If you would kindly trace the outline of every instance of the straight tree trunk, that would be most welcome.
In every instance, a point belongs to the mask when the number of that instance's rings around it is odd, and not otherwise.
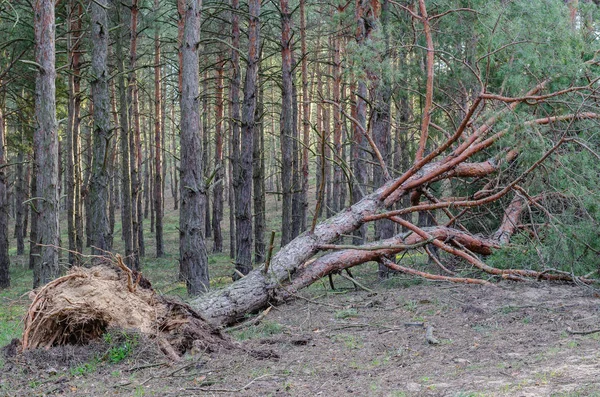
[[[38,66],[38,73],[36,81],[35,110],[37,124],[34,136],[34,148],[37,167],[36,192],[38,198],[35,202],[37,226],[36,244],[40,246],[39,255],[34,262],[34,288],[47,283],[60,275],[59,260],[59,186],[58,128],[56,118],[55,23],[54,0],[36,0],[34,7],[34,20],[36,51],[36,62]]]
[[[234,162],[233,143],[232,145],[234,123],[232,119],[232,106],[228,106],[228,114],[230,122],[229,124],[230,138],[227,146],[229,160],[228,163],[228,173],[229,177],[227,182],[228,184],[228,195],[227,195],[229,210],[229,253],[230,259],[235,259],[236,239],[235,206],[234,172]],[[233,83],[230,89],[230,95],[233,91]]]
[[[282,193],[282,214],[281,247],[292,241],[292,232],[293,212],[292,203],[293,159],[294,153],[292,153],[293,147],[294,125],[293,97],[292,56],[292,23],[288,0],[280,0],[281,20],[282,25],[281,40],[282,72],[282,96],[280,140],[281,150],[281,171]]]
[[[332,162],[331,139],[331,106],[328,104],[324,104],[322,110],[323,136],[323,152],[324,184],[326,192],[326,200],[322,203],[326,208],[326,217],[328,218],[332,216],[334,212],[333,209],[333,195],[332,189],[333,185],[332,176]],[[329,82],[326,82],[326,97],[331,97],[331,88]],[[331,72],[330,67],[328,67],[328,73],[330,76]]]
[[[223,134],[222,130],[224,113],[223,98],[224,64],[223,58],[219,54],[216,66],[216,77],[215,82],[216,86],[215,93],[215,151],[214,164],[215,168],[213,182],[213,207],[212,220],[213,248],[213,252],[223,252],[223,240],[221,228],[221,223],[223,216],[223,195],[224,175],[223,152]]]
[[[203,86],[202,103],[203,112],[202,117],[202,129],[203,133],[202,140],[202,153],[204,168],[204,176],[207,181],[211,175],[210,162],[210,151],[211,147],[210,142],[210,127],[209,129],[210,122],[209,99],[209,76],[208,69],[205,73]],[[212,228],[210,202],[210,186],[207,186],[207,194],[205,218],[205,237],[208,238],[212,237]]]
[[[17,157],[15,189],[16,190],[15,201],[15,208],[16,212],[15,221],[15,237],[17,241],[17,255],[24,255],[24,240],[26,232],[25,211],[26,207],[24,203],[26,199],[27,182],[24,170],[24,155],[22,150],[19,150]]]
[[[242,188],[241,163],[240,125],[241,121],[240,102],[241,72],[239,55],[240,45],[239,4],[239,0],[232,0],[232,47],[231,60],[232,68],[231,91],[231,119],[232,125],[231,148],[233,177],[232,181],[234,196],[234,208],[232,208],[235,214],[235,247],[234,247],[236,266],[238,262],[238,257],[240,250],[240,239],[242,235],[240,231],[242,219],[242,212],[243,201],[248,199],[248,197],[243,197],[241,193]],[[234,273],[234,279],[238,277]]]
[[[163,186],[162,141],[162,100],[161,77],[161,67],[160,63],[161,57],[159,23],[155,21],[154,51],[155,49],[154,60],[154,93],[155,97],[154,100],[155,110],[154,114],[155,150],[155,159],[154,164],[155,168],[154,191],[155,223],[156,253],[157,258],[164,256],[163,229]],[[160,3],[156,0],[154,2],[154,12],[158,13]]]
[[[32,206],[31,213],[31,219],[29,245],[29,269],[33,270],[40,254],[40,247],[36,244],[38,231],[37,224],[38,217],[33,205],[31,203],[28,205]],[[37,166],[35,158],[35,151],[32,160],[31,172],[30,189],[30,198],[37,197]]]
[[[124,243],[126,259],[125,260],[128,267],[134,270],[138,270],[137,265],[135,245],[135,240],[133,230],[133,205],[130,145],[130,136],[131,132],[130,123],[130,106],[127,97],[126,77],[124,73],[125,57],[123,49],[123,43],[127,36],[130,22],[127,19],[126,7],[121,6],[119,10],[119,23],[126,25],[120,28],[120,33],[116,41],[117,66],[119,73],[118,77],[120,129],[121,167],[121,210],[122,236]]]
[[[342,124],[341,113],[339,107],[341,103],[341,82],[342,78],[341,51],[341,39],[337,34],[332,38],[334,55],[333,60],[333,100],[336,105],[333,110],[333,122],[334,126],[333,145],[334,153],[333,160],[334,160],[332,209],[334,214],[338,212],[344,207],[340,201],[341,196],[342,180],[341,157],[342,159]],[[338,32],[342,27],[338,25]]]
[[[173,208],[174,210],[178,210],[179,201],[178,192],[178,175],[177,152],[176,137],[175,112],[175,102],[172,103],[171,112],[172,127],[171,142],[172,164],[172,178],[171,182],[172,188],[172,195],[174,203]]]
[[[302,85],[302,123],[303,139],[302,162],[302,184],[301,188],[302,194],[302,210],[301,229],[305,230],[308,223],[308,208],[309,204],[308,200],[309,180],[309,159],[308,155],[310,143],[310,102],[308,86],[309,86],[308,77],[308,56],[306,40],[306,13],[305,6],[306,0],[300,0],[300,20],[301,50],[302,58],[301,63]]]
[[[69,63],[71,70],[69,78],[68,118],[66,132],[66,180],[67,202],[67,216],[69,259],[69,265],[79,265],[81,259],[79,255],[82,251],[82,232],[79,228],[78,221],[81,217],[81,198],[80,194],[81,178],[79,155],[80,109],[81,105],[80,80],[80,59],[81,21],[82,7],[80,3],[73,1],[69,1],[69,30],[68,39]]]
[[[266,249],[265,240],[266,225],[265,180],[264,131],[264,123],[261,118],[264,111],[264,92],[263,85],[260,84],[258,99],[255,116],[257,123],[255,126],[255,133],[253,143],[253,186],[254,218],[255,263],[258,264],[265,262],[265,253]]]
[[[301,233],[302,215],[302,203],[303,203],[301,187],[302,182],[301,173],[301,163],[302,157],[299,148],[300,137],[299,134],[299,117],[298,92],[293,73],[292,76],[292,108],[293,118],[292,161],[292,239],[299,235]],[[294,66],[296,63],[292,53],[292,62]]]
[[[107,13],[108,4],[106,0],[97,0],[91,4],[92,48],[92,79],[91,83],[92,91],[94,130],[93,128],[93,155],[90,185],[91,215],[92,253],[96,255],[105,255],[109,249],[110,233],[108,216],[109,184],[109,172],[111,155],[109,142],[111,134],[110,119],[110,104],[108,80],[109,76],[107,63],[109,31]]]
[[[91,166],[93,157],[92,150],[92,137],[93,121],[90,116],[93,114],[93,102],[88,101],[88,122],[84,129],[86,131],[83,135],[85,138],[85,155],[83,163],[87,165],[84,170],[84,176],[85,182],[82,195],[84,200],[85,214],[85,223],[86,247],[91,247],[92,242],[92,238],[91,225],[92,227],[91,216],[92,212],[91,207],[91,197],[90,193],[92,170]],[[33,193],[33,188],[31,197],[36,197]],[[32,215],[32,222],[33,220],[33,213]]]
[[[252,202],[253,144],[256,126],[256,111],[258,96],[258,72],[260,57],[260,0],[250,0],[248,4],[249,8],[249,19],[248,36],[249,42],[247,67],[244,88],[244,93],[242,117],[239,177],[239,199],[236,209],[238,216],[238,221],[236,230],[237,234],[236,269],[246,276],[252,269]]]
[[[133,268],[140,270],[140,257],[144,256],[143,211],[142,213],[141,177],[142,161],[141,152],[142,152],[139,103],[139,92],[137,82],[137,30],[139,9],[138,4],[138,0],[132,0],[131,5],[130,41],[129,82],[129,90],[128,94],[131,102],[131,115],[133,132],[129,136],[131,181],[132,203],[132,221],[134,245],[134,264]]]
[[[208,261],[203,233],[204,229],[204,207],[206,199],[206,195],[203,177],[201,157],[197,155],[200,151],[201,127],[199,109],[199,60],[198,51],[200,43],[200,25],[201,3],[197,0],[186,0],[184,11],[184,35],[181,49],[182,55],[181,133],[181,182],[180,233],[180,263],[186,277],[186,284],[189,295],[196,295],[208,291],[209,287]]]
[[[9,238],[8,239],[9,231],[8,223],[9,213],[9,205],[7,193],[8,187],[8,180],[7,173],[8,167],[6,167],[7,161],[6,149],[5,126],[3,111],[3,103],[0,102],[0,289],[6,288],[10,287],[10,277]]]

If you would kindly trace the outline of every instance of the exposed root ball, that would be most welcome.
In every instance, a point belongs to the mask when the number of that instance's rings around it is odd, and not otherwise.
[[[220,348],[228,348],[233,345],[217,330],[213,328],[197,313],[187,305],[159,296],[148,286],[139,283],[140,276],[132,286],[131,274],[118,269],[105,266],[98,266],[89,269],[81,268],[74,268],[65,276],[55,280],[43,287],[35,296],[26,316],[22,344],[22,350],[68,344],[85,344],[101,336],[110,328],[133,330],[149,335],[156,339],[163,352],[174,359],[194,347],[206,351],[214,351]]]

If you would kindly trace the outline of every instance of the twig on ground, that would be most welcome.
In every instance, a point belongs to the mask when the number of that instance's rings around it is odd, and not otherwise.
[[[232,327],[225,329],[226,332],[232,332],[248,327],[248,326],[257,325],[262,321],[271,310],[273,306],[270,306],[260,314],[257,316],[242,323]]]
[[[265,374],[254,379],[242,387],[237,389],[226,389],[204,388],[200,387],[192,388],[187,388],[184,390],[193,391],[216,392],[225,393],[237,393],[242,391],[246,389],[255,382],[263,378],[273,376],[272,374]]]
[[[352,282],[353,282],[354,285],[359,287],[367,292],[371,293],[372,294],[376,294],[376,292],[363,285],[358,282],[353,278],[349,276],[342,273],[339,273],[339,277],[340,276]]]
[[[570,327],[566,329],[567,333],[574,335],[588,335],[598,333],[600,332],[600,329],[595,329],[587,331],[584,331],[572,330]]]

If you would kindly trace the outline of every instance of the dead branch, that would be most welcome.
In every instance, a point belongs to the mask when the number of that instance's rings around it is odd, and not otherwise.
[[[437,281],[444,281],[456,283],[476,284],[485,285],[494,285],[489,282],[481,279],[465,278],[444,276],[432,274],[401,266],[390,260],[386,258],[383,258],[383,262],[385,266],[392,270],[404,273],[413,275],[427,279]]]

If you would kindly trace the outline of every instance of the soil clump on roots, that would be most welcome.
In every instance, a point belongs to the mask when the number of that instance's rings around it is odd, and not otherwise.
[[[149,282],[138,273],[131,272],[117,255],[115,265],[101,265],[89,268],[74,268],[66,275],[51,282],[39,290],[34,296],[25,319],[21,350],[26,351],[32,349],[68,345],[85,345],[98,339],[110,329],[118,329],[142,333],[156,342],[161,351],[173,360],[177,360],[184,354],[193,349],[210,352],[233,348],[234,344],[217,329],[212,326],[187,304],[159,295],[153,290]]]

